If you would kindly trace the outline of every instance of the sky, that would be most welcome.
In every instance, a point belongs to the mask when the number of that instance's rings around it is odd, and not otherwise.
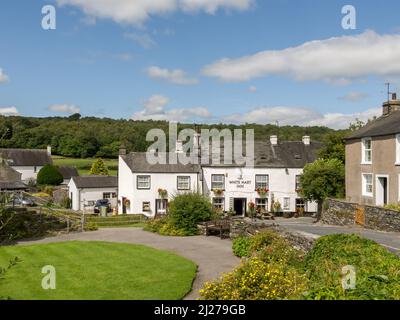
[[[396,0],[333,0],[327,1],[305,0],[22,0],[2,0],[0,6],[0,114],[31,116],[67,116],[78,112],[85,116],[91,116],[140,120],[152,119],[196,123],[278,123],[282,125],[323,125],[333,128],[347,128],[356,118],[365,120],[381,114],[381,105],[387,98],[385,83],[391,82],[391,92],[400,89],[400,23],[398,17],[400,2]],[[42,8],[47,5],[55,6],[56,28],[48,30],[42,28]],[[351,4],[355,9],[356,29],[344,29],[342,7]]]

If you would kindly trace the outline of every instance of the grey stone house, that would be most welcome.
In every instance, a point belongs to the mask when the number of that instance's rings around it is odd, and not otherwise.
[[[382,206],[389,204],[399,203],[400,197],[400,101],[394,93],[392,99],[383,104],[383,112],[382,116],[369,123],[348,137],[346,141],[346,196],[348,201],[364,204]]]

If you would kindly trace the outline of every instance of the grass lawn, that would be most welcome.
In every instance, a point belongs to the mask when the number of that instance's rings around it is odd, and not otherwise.
[[[59,166],[71,166],[77,168],[80,175],[85,175],[89,174],[90,169],[93,163],[97,159],[90,158],[86,159],[74,158],[70,158],[59,156],[52,156],[53,161],[54,165]],[[117,175],[118,159],[103,159],[109,170],[109,174],[113,176]]]
[[[69,300],[112,300],[116,299],[131,300],[169,299],[174,300],[182,299],[191,289],[197,267],[193,262],[169,252],[161,251],[140,245],[122,244],[106,242],[86,242],[72,241],[70,242],[21,246],[12,246],[0,247],[0,267],[6,267],[10,259],[17,257],[22,261],[8,271],[3,280],[0,280],[0,296],[11,297],[12,299],[25,300],[37,299],[44,300],[62,299]],[[41,273],[42,267],[49,265],[56,267],[56,290],[43,290],[41,284],[42,280],[45,275]]]

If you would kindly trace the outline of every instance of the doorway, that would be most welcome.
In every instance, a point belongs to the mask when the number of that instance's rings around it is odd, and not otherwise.
[[[156,199],[156,215],[159,215],[157,214],[163,215],[167,214],[168,200],[166,199]]]
[[[389,187],[388,184],[389,176],[385,175],[377,175],[376,178],[376,205],[379,206],[383,206],[387,205],[389,200],[388,197],[388,191]]]
[[[245,198],[235,198],[234,201],[234,210],[236,213],[236,215],[244,216],[246,215],[246,211],[247,199]]]

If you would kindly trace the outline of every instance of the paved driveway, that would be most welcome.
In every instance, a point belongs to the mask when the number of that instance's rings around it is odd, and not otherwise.
[[[354,233],[375,241],[395,253],[400,255],[400,233],[376,231],[357,227],[330,226],[312,222],[316,219],[310,218],[288,219],[279,219],[273,220],[274,221],[268,220],[264,223],[270,224],[274,223],[288,229],[307,234],[316,238],[325,235],[341,233],[349,234]]]
[[[184,299],[193,300],[198,298],[198,290],[200,290],[204,282],[218,278],[221,273],[230,271],[239,264],[240,260],[232,254],[232,244],[230,240],[221,240],[216,237],[205,237],[201,236],[189,237],[164,237],[159,235],[144,231],[138,228],[109,228],[91,232],[77,233],[42,239],[36,241],[20,242],[20,244],[28,244],[58,242],[73,240],[86,241],[104,241],[141,244],[163,250],[171,251],[181,256],[188,258],[198,265],[198,273],[193,285],[193,291]]]

